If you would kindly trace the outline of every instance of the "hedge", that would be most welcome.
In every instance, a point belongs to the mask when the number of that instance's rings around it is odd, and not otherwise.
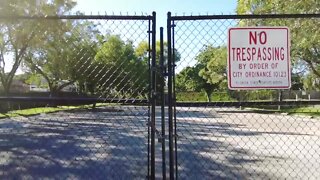
[[[229,91],[213,92],[211,96],[211,100],[214,101],[273,101],[278,99],[278,91],[274,90],[256,90],[252,91]],[[178,102],[207,102],[207,98],[205,93],[203,92],[178,92],[177,91],[176,96]]]
[[[176,98],[178,102],[207,102],[207,97],[205,93],[203,92],[177,92],[176,94]],[[212,92],[211,99],[213,101],[235,101],[237,100],[233,98],[227,93],[229,92],[214,92],[213,94]]]
[[[35,102],[1,102],[0,105],[0,113],[9,112],[7,111],[14,110],[25,109],[39,107],[51,106],[64,105],[84,105],[87,103],[79,103],[65,104],[59,103],[61,104],[51,104],[44,102],[37,102],[33,101]],[[12,97],[50,97],[50,93],[48,92],[29,92],[27,93],[11,93],[7,96]],[[61,92],[56,96],[59,97],[68,97],[72,98],[79,97],[88,97],[87,95],[75,93],[76,92]],[[0,91],[0,96],[4,97],[4,93],[3,92],[1,93]]]

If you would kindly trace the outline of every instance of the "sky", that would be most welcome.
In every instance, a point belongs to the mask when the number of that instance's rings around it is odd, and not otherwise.
[[[174,0],[76,0],[78,5],[74,8],[73,13],[79,11],[87,15],[127,15],[151,15],[154,10],[157,14],[157,24],[156,24],[158,32],[160,27],[166,27],[167,15],[169,11],[174,15],[208,15],[235,14],[237,0]],[[6,66],[5,72],[11,70],[11,65]],[[18,74],[22,73],[20,68],[17,73]],[[166,30],[164,30],[164,37],[166,37]],[[159,39],[159,32],[157,36]]]
[[[111,15],[151,15],[154,10],[157,14],[156,13],[157,23],[157,38],[159,41],[159,27],[166,27],[167,19],[167,14],[170,10],[173,16],[176,15],[182,16],[183,15],[221,15],[236,14],[235,11],[237,3],[237,0],[168,0],[77,0],[77,5],[73,11],[79,11],[88,15],[106,15],[104,14]],[[186,60],[180,62],[182,66],[178,64],[177,71],[180,71],[184,66],[195,64],[194,57],[195,55],[190,51],[194,51],[194,53],[198,53],[203,46],[202,42],[193,42],[198,45],[191,50],[190,50],[183,41],[181,47],[179,47],[180,51],[184,51],[181,58]],[[214,35],[216,36],[215,31],[218,29],[212,29],[213,32],[207,34],[207,36]],[[205,36],[204,31],[199,36]],[[166,30],[164,30],[164,37],[166,37]],[[177,45],[180,45],[178,41],[177,40]],[[185,31],[185,29],[179,31]]]
[[[178,15],[196,15],[203,14],[201,15],[211,14],[209,15],[218,14],[234,14],[235,12],[237,0],[77,0],[78,6],[74,9],[83,12],[86,14],[91,14],[95,15],[99,13],[103,16],[105,13],[119,15],[120,13],[125,14],[134,15],[135,13],[138,15],[145,14],[151,14],[154,10],[157,14],[157,27],[166,27],[166,22],[167,12],[170,11],[173,15],[177,14]]]

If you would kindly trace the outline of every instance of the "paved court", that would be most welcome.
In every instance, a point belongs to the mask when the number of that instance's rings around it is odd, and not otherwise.
[[[71,178],[78,179],[144,179],[147,173],[147,135],[148,107],[123,106],[92,111],[71,111],[46,114],[30,117],[23,117],[0,120],[0,179],[45,179]],[[320,176],[319,172],[320,166],[320,144],[319,140],[320,132],[320,120],[303,117],[274,114],[260,114],[240,111],[229,108],[224,109],[216,108],[177,108],[178,156],[179,179],[277,179],[315,179]],[[157,177],[161,176],[161,143],[156,144]],[[157,129],[159,130],[161,123],[157,122]],[[161,120],[158,113],[157,121]]]
[[[317,179],[320,175],[319,171],[320,167],[320,123],[319,119],[312,119],[301,116],[291,116],[280,114],[261,114],[246,112],[242,112],[235,109],[203,108],[178,108],[177,120],[178,122],[178,133],[180,137],[178,143],[179,157],[179,176],[183,179],[195,179],[200,173],[204,179],[309,179]]]

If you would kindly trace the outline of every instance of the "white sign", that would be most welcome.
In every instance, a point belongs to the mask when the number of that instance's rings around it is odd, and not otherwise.
[[[290,49],[289,30],[287,27],[243,27],[239,28],[230,28],[228,32],[228,85],[229,89],[287,89],[291,87]]]

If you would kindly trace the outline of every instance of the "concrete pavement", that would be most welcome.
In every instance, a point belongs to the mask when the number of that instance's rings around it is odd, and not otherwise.
[[[77,111],[61,112],[28,117],[19,117],[8,119],[0,119],[0,179],[66,179],[70,178],[79,179],[144,179],[148,171],[147,165],[148,149],[147,131],[148,107],[125,106],[101,108],[96,111]],[[273,114],[242,113],[228,108],[191,108],[177,108],[178,158],[179,179],[297,179],[315,179],[319,178],[320,161],[318,160],[320,155],[320,119],[312,119],[304,117]],[[161,179],[161,143],[156,143],[156,158],[157,178]],[[161,128],[159,108],[157,108],[157,130]]]

